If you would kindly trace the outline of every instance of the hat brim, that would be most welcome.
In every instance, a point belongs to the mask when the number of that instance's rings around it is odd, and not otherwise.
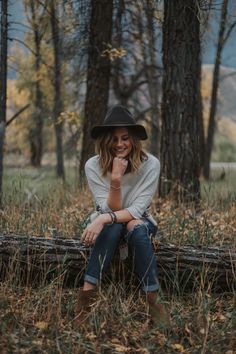
[[[95,139],[99,138],[101,135],[112,128],[123,127],[131,128],[131,129],[137,137],[141,140],[146,140],[148,137],[146,131],[146,130],[142,125],[134,124],[125,124],[127,125],[121,124],[115,124],[113,125],[105,125],[95,126],[91,129],[91,133],[90,133],[92,138]]]

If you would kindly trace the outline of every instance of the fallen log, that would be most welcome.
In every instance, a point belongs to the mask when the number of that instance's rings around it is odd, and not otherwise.
[[[59,238],[30,237],[14,235],[0,235],[0,264],[1,278],[15,280],[23,278],[28,282],[33,283],[47,278],[54,279],[57,277],[63,278],[63,281],[68,284],[72,282],[73,286],[79,285],[83,279],[83,275],[90,252],[92,248],[83,246],[78,239]],[[158,241],[154,241],[154,245],[159,272],[159,277],[161,284],[168,288],[174,289],[181,292],[190,289],[206,286],[219,291],[227,291],[236,289],[236,248],[231,248],[224,246],[219,247],[187,246],[179,246],[172,244]],[[123,262],[118,260],[119,256],[116,256],[116,268],[127,276],[127,271],[131,269],[131,263],[128,261]]]

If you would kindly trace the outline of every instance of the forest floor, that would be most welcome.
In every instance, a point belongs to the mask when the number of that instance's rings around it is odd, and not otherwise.
[[[93,353],[151,353],[236,354],[236,292],[214,293],[209,285],[207,289],[200,282],[192,293],[180,288],[172,290],[163,290],[163,295],[170,309],[172,321],[168,332],[163,332],[152,326],[147,311],[147,306],[143,296],[133,283],[125,284],[115,281],[107,282],[99,292],[99,300],[93,309],[87,326],[79,329],[73,326],[74,311],[78,289],[63,287],[63,278],[59,277],[50,282],[44,280],[35,287],[20,282],[14,269],[9,269],[8,275],[0,284],[0,353],[58,353],[62,354]],[[55,179],[55,168],[46,165],[39,170],[28,167],[16,168],[12,165],[5,168],[4,181],[4,208],[0,212],[0,234],[10,234],[55,237],[77,237],[81,233],[83,221],[92,208],[92,200],[89,192],[86,188],[80,189],[78,185],[78,176],[75,167],[67,167],[66,173],[67,177],[66,185]],[[213,180],[208,183],[201,181],[202,197],[200,207],[197,212],[192,208],[178,207],[169,201],[155,199],[152,205],[152,211],[158,223],[162,240],[181,245],[187,244],[196,245],[221,245],[226,244],[231,247],[236,247],[236,171],[227,170],[224,180],[218,179],[222,171],[214,170]]]

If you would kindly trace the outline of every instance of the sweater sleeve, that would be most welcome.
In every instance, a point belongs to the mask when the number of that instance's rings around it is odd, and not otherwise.
[[[100,175],[98,165],[97,157],[93,157],[86,162],[85,167],[85,173],[87,178],[88,184],[96,204],[96,205],[100,207],[103,213],[107,212],[112,211],[107,204],[108,192],[109,192],[108,187],[105,182],[105,178]]]
[[[151,162],[150,160],[147,167],[144,171],[143,175],[135,189],[136,191],[129,206],[126,208],[135,219],[140,219],[151,203],[156,191],[158,184],[159,177],[160,171],[160,165],[159,160],[153,157]]]

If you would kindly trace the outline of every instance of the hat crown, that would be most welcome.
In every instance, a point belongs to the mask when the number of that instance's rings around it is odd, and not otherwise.
[[[144,140],[147,139],[147,134],[145,128],[141,125],[136,123],[136,121],[133,116],[128,109],[123,106],[118,104],[114,106],[108,111],[102,124],[98,125],[92,127],[91,132],[91,138],[96,139],[104,133],[109,131],[109,129],[117,127],[127,127],[131,128],[134,133],[140,140]]]
[[[110,125],[122,124],[126,125],[130,125],[135,124],[135,120],[129,110],[124,107],[120,105],[116,105],[109,110],[106,115],[103,124],[105,125],[109,124]]]

